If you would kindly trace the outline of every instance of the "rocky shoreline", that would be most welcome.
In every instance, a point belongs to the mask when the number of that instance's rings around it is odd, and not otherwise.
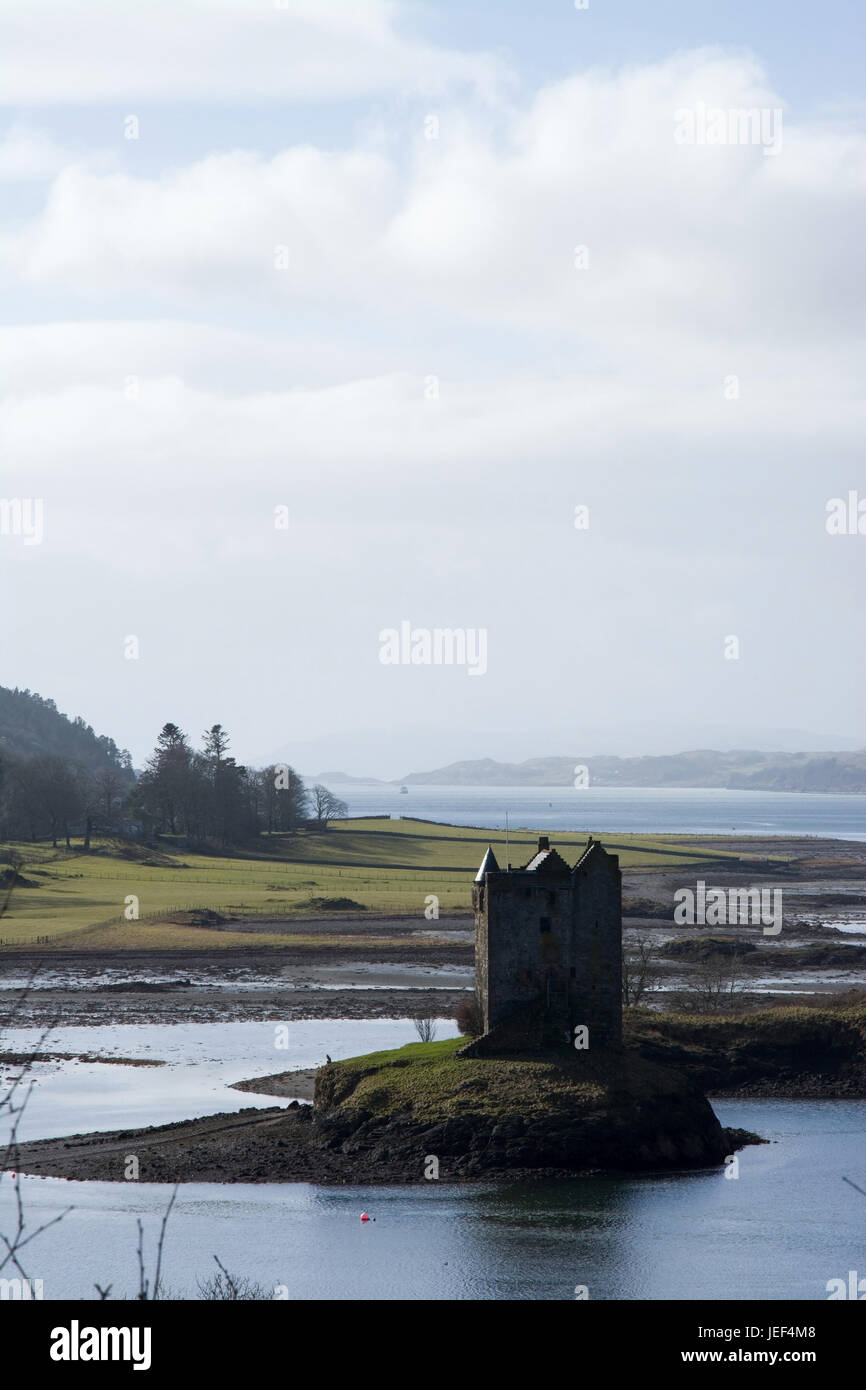
[[[761,1013],[706,1016],[662,1014],[637,1008],[628,1012],[624,1049],[592,1056],[569,1051],[491,1059],[460,1056],[461,1039],[411,1044],[395,1051],[234,1082],[234,1088],[289,1103],[152,1127],[75,1135],[22,1144],[5,1166],[30,1174],[113,1181],[125,1180],[128,1157],[138,1159],[138,1180],[148,1182],[291,1182],[371,1184],[425,1181],[425,1162],[435,1157],[440,1181],[510,1180],[596,1173],[632,1173],[715,1166],[755,1136],[723,1130],[706,1097],[853,1100],[866,1098],[866,1002],[841,1007],[768,1009]]]
[[[701,1091],[689,1079],[626,1052],[592,1060],[559,1055],[533,1059],[461,1060],[453,1055],[460,1040],[444,1044],[412,1045],[392,1053],[239,1084],[264,1093],[308,1091],[315,1082],[315,1107],[293,1099],[287,1106],[219,1115],[157,1127],[72,1136],[21,1144],[11,1160],[21,1173],[85,1180],[125,1181],[129,1157],[137,1158],[139,1182],[304,1182],[373,1185],[427,1181],[432,1175],[445,1182],[519,1180],[607,1173],[635,1173],[718,1166],[737,1148],[761,1140],[745,1131],[724,1130]],[[411,1103],[399,1089],[420,1086]]]

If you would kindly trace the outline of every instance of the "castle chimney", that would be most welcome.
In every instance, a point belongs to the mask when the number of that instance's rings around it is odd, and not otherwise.
[[[539,836],[538,843],[538,852],[549,851],[550,847],[548,836]]]

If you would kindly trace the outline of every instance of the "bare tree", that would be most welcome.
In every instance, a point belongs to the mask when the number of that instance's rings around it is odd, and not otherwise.
[[[454,1011],[454,1019],[461,1034],[465,1036],[478,1037],[484,1033],[484,1019],[481,1001],[477,993],[473,991],[471,994],[466,994],[458,1003]]]
[[[77,764],[72,770],[77,789],[80,814],[84,821],[82,849],[90,851],[93,832],[102,804],[103,796],[97,781],[97,775],[93,770]],[[116,775],[109,771],[108,775]]]
[[[743,962],[735,955],[712,954],[695,964],[687,987],[681,997],[682,1004],[693,1012],[708,1013],[720,1012],[734,1007],[738,996],[743,988]]]
[[[437,1026],[434,1019],[428,1017],[416,1019],[414,1025],[419,1038],[422,1042],[427,1043],[432,1042],[437,1037]]]
[[[93,775],[95,789],[98,797],[99,816],[105,829],[110,829],[118,816],[122,799],[127,788],[119,770],[113,766],[107,766],[96,771]]]
[[[269,1300],[274,1296],[268,1289],[246,1277],[230,1274],[215,1254],[214,1256],[219,1272],[205,1279],[199,1278],[197,1282],[201,1298],[205,1300],[232,1301],[246,1300],[251,1301],[262,1301]]]
[[[53,755],[40,755],[29,760],[27,774],[37,802],[52,839],[53,847],[57,848],[59,836],[65,837],[66,847],[70,847],[70,826],[81,812],[81,795],[74,765],[68,759]]]
[[[348,815],[348,806],[328,789],[319,783],[312,788],[312,795],[315,813],[315,819],[325,827],[329,820],[344,818]]]
[[[261,813],[259,822],[269,834],[275,831],[294,831],[309,814],[308,795],[302,779],[293,768],[286,764],[272,764],[253,774],[258,783]]]
[[[622,1001],[625,1006],[638,1006],[648,994],[657,988],[662,972],[661,966],[656,958],[654,942],[642,935],[635,939],[631,952],[627,952],[624,945],[622,955]]]
[[[69,1208],[34,1228],[28,1226],[24,1206],[21,1175],[18,1163],[19,1146],[18,1131],[34,1082],[27,1078],[34,1063],[38,1059],[53,1022],[42,1033],[34,1049],[21,1065],[21,1070],[10,1078],[0,1095],[0,1129],[6,1132],[0,1143],[0,1181],[11,1171],[14,1205],[14,1223],[11,1232],[0,1231],[0,1274],[9,1266],[23,1279],[29,1278],[21,1262],[22,1251],[41,1234],[64,1218],[73,1208]],[[11,858],[12,871],[5,895],[0,900],[0,920],[7,911],[14,886],[21,875],[22,860],[13,854]],[[12,1025],[29,992],[37,972],[35,971],[13,1001],[5,1022],[7,1027]]]
[[[40,1235],[63,1219],[74,1208],[70,1207],[32,1229],[28,1224],[24,1206],[21,1174],[18,1167],[19,1147],[18,1129],[34,1085],[27,1075],[38,1057],[50,1029],[46,1029],[42,1034],[33,1052],[22,1064],[20,1072],[11,1078],[0,1099],[0,1125],[6,1134],[0,1142],[0,1181],[9,1174],[13,1192],[14,1210],[13,1225],[10,1232],[0,1231],[0,1275],[8,1267],[13,1268],[22,1279],[29,1279],[21,1261],[22,1251]],[[23,990],[10,1011],[9,1021],[14,1020],[17,1010],[29,990],[32,979]]]
[[[154,1275],[152,1284],[146,1275],[143,1246],[143,1228],[141,1220],[137,1220],[138,1236],[139,1292],[136,1298],[140,1301],[158,1301],[162,1291],[161,1274],[163,1250],[167,1223],[177,1196],[178,1184],[176,1184],[162,1220],[158,1240]]]
[[[21,875],[23,866],[23,859],[12,851],[9,856],[9,867],[4,878],[5,893],[0,898],[0,919],[6,913],[11,899],[12,893]]]

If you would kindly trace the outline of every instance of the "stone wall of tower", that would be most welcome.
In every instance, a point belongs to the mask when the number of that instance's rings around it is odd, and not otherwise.
[[[483,964],[479,985],[485,1032],[504,1022],[519,1006],[534,999],[537,993],[536,978],[537,954],[532,936],[525,930],[528,901],[516,887],[517,873],[489,873],[486,877],[482,932],[486,942],[486,970]]]
[[[476,891],[476,981],[484,1012],[485,1031],[500,1025],[525,1004],[541,1000],[563,1035],[568,1028],[568,996],[569,958],[573,919],[571,886],[568,878],[547,879],[535,873],[512,872],[487,874],[483,908],[477,908],[481,895]]]
[[[473,903],[475,918],[475,989],[482,1011],[485,1032],[489,1028],[487,1003],[489,988],[489,974],[488,970],[489,950],[488,913],[489,892],[487,886],[493,875],[488,874],[486,883],[476,882],[473,886]]]
[[[498,1044],[506,1045],[504,1025],[510,1022],[508,1040],[521,1035],[521,1017],[526,1037],[534,1036],[538,1047],[569,1045],[579,1024],[589,1027],[589,1048],[616,1045],[621,1041],[621,877],[618,860],[597,844],[590,846],[573,871],[558,858],[531,870],[490,870],[473,887],[476,933],[476,988],[482,1008],[485,1035],[499,1029]]]
[[[586,1024],[590,1029],[589,1046],[608,1046],[620,1043],[622,1034],[621,960],[622,940],[621,899],[621,875],[618,857],[598,851],[590,856],[585,866],[578,865],[574,872],[574,912],[572,958],[575,975],[571,982],[569,1011],[571,1031],[578,1024]]]

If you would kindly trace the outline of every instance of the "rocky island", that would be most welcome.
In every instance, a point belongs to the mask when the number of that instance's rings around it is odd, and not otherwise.
[[[21,1145],[16,1162],[23,1172],[80,1179],[123,1180],[126,1156],[138,1155],[140,1181],[306,1182],[366,1184],[423,1181],[432,1175],[446,1181],[560,1176],[604,1172],[635,1172],[720,1165],[731,1152],[757,1137],[723,1128],[699,1087],[684,1075],[624,1049],[595,1057],[588,1053],[543,1053],[511,1058],[474,1058],[461,1055],[465,1040],[449,1039],[332,1063],[316,1072],[313,1106],[294,1100],[286,1107],[218,1115],[161,1127],[76,1136]],[[304,1077],[293,1087],[290,1073],[283,1079],[288,1089],[304,1090]]]

